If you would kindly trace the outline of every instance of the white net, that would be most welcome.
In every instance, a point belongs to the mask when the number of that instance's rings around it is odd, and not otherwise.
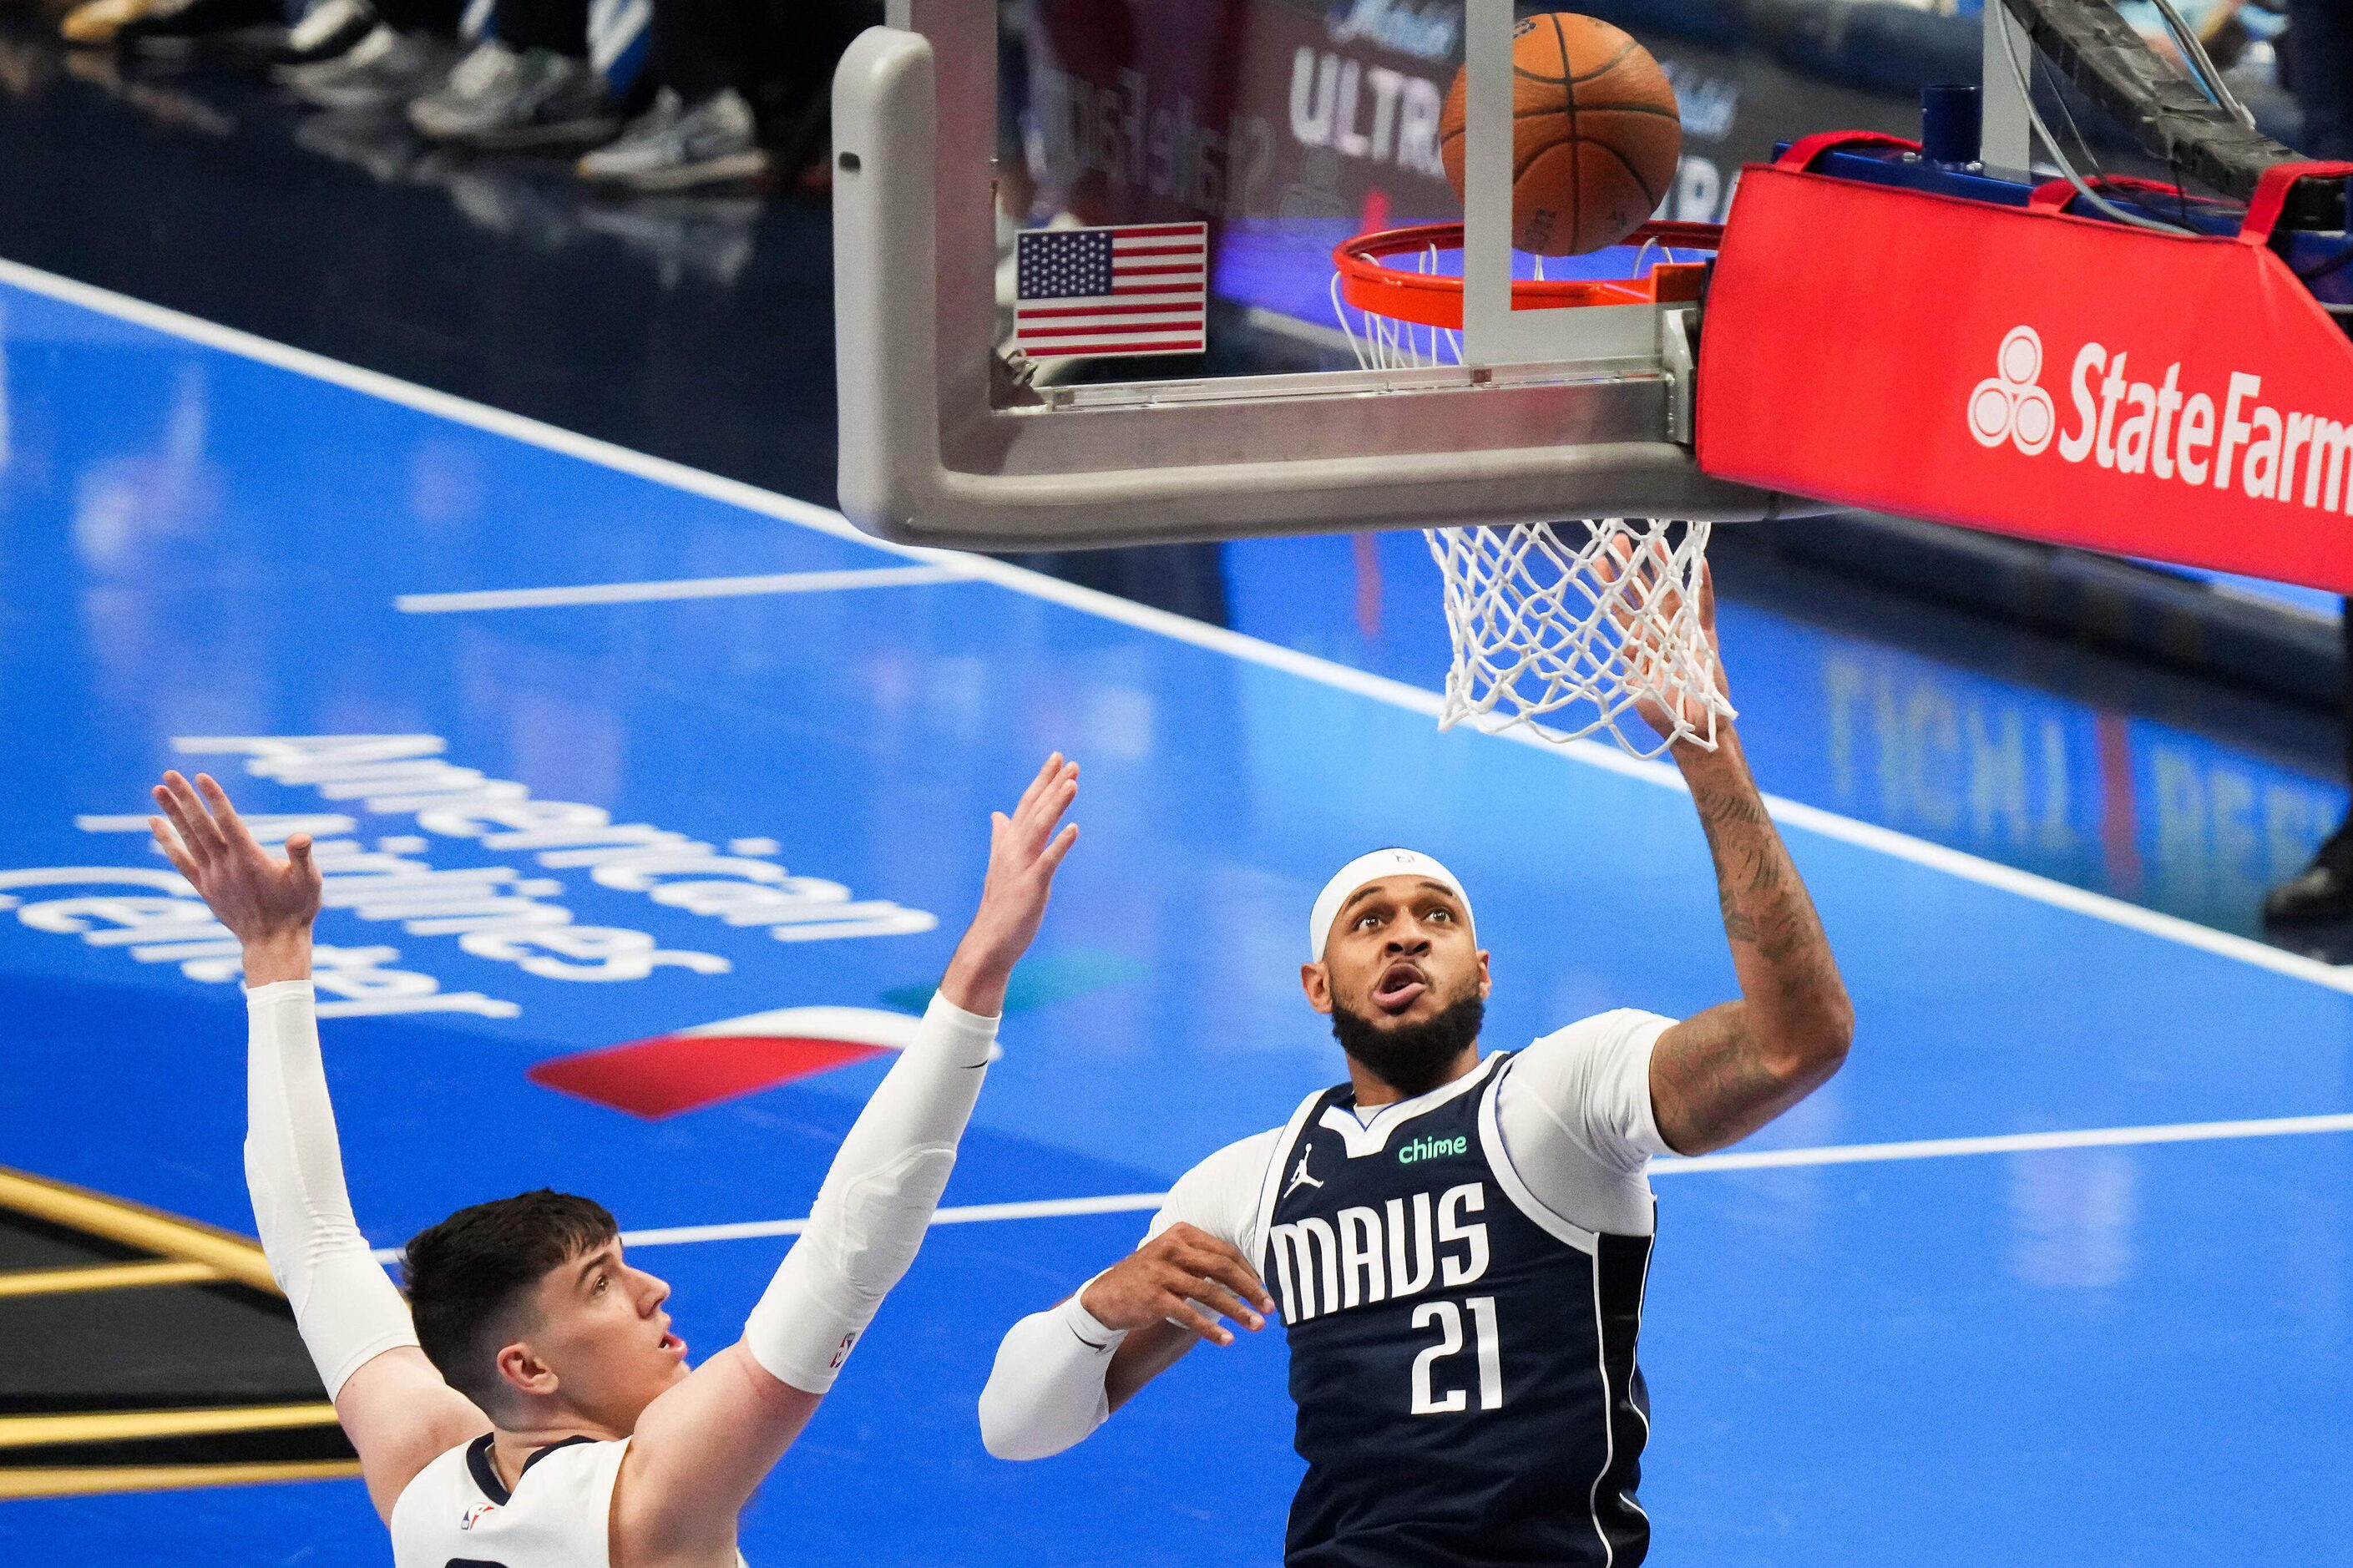
[[[1720,724],[1737,717],[1725,692],[1710,626],[1714,609],[1704,577],[1709,524],[1636,519],[1605,519],[1494,528],[1447,528],[1424,531],[1444,579],[1444,604],[1453,649],[1440,716],[1441,729],[1469,720],[1493,730],[1523,724],[1549,740],[1565,742],[1606,732],[1630,753],[1654,757],[1679,741],[1714,750]],[[1350,309],[1335,277],[1334,307],[1364,369],[1399,370],[1461,363],[1460,333]],[[1419,271],[1436,270],[1436,251],[1416,257]]]
[[[1564,742],[1605,732],[1635,755],[1654,756],[1680,740],[1713,750],[1719,724],[1736,716],[1724,694],[1707,619],[1704,553],[1710,525],[1626,519],[1425,531],[1444,578],[1444,603],[1453,649],[1440,716],[1441,729],[1469,719],[1493,729],[1524,723],[1549,739]]]

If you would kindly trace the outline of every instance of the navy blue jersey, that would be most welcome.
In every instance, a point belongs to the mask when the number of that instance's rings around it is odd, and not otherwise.
[[[1647,1555],[1649,1523],[1634,1499],[1649,1407],[1635,1354],[1651,1238],[1589,1233],[1543,1208],[1508,1163],[1493,1104],[1511,1054],[1497,1053],[1462,1081],[1460,1091],[1411,1115],[1363,1126],[1345,1084],[1311,1099],[1292,1120],[1269,1175],[1261,1271],[1282,1309],[1290,1347],[1290,1389],[1297,1408],[1295,1447],[1310,1467],[1293,1505],[1285,1546],[1288,1568],[1388,1568],[1535,1564],[1632,1568]]]

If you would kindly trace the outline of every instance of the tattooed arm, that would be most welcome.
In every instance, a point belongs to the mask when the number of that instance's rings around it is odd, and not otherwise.
[[[1712,851],[1725,930],[1742,994],[1741,999],[1704,1010],[1665,1031],[1653,1050],[1649,1076],[1657,1128],[1667,1144],[1680,1153],[1694,1154],[1724,1147],[1760,1129],[1828,1080],[1844,1061],[1852,1032],[1852,1009],[1816,912],[1751,777],[1736,732],[1723,724],[1713,753],[1683,744],[1674,748]]]
[[[1670,1148],[1687,1156],[1722,1148],[1754,1132],[1795,1105],[1836,1073],[1846,1057],[1853,1028],[1852,1008],[1813,906],[1750,774],[1736,730],[1721,714],[1714,720],[1715,751],[1679,742],[1671,749],[1691,791],[1710,849],[1742,999],[1704,1010],[1667,1029],[1656,1042],[1649,1067],[1656,1129]],[[1680,712],[1671,715],[1653,701],[1641,704],[1644,719],[1666,736],[1680,720],[1695,731],[1711,727],[1704,695],[1677,693]],[[1713,584],[1704,565],[1698,584],[1698,619],[1720,695],[1727,689],[1717,646]],[[1631,549],[1620,549],[1626,570],[1646,569]]]

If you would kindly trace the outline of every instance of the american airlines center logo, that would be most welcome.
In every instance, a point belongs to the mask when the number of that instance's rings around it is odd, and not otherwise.
[[[2050,395],[2038,384],[2043,356],[2042,339],[2032,327],[2021,325],[2007,332],[1997,353],[1998,374],[1979,382],[1970,395],[1968,409],[1969,430],[1978,444],[1990,449],[2008,442],[2028,456],[2038,455],[2049,447],[2056,427],[2055,407]]]
[[[2133,378],[2134,351],[2088,341],[2076,351],[2066,380],[2069,405],[2064,430],[2052,397],[2040,384],[2045,349],[2036,329],[2022,324],[2006,332],[1996,353],[1996,374],[1976,384],[1965,410],[1972,438],[1989,450],[2007,444],[2031,458],[2054,446],[2061,459],[2173,484],[2225,490],[2333,513],[2353,513],[2353,421],[2277,407],[2263,401],[2264,377],[2241,369],[2215,375],[2200,390],[2198,367],[2176,359],[2146,380]]]

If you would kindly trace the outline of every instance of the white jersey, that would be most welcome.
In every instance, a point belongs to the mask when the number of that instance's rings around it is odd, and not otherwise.
[[[598,1441],[581,1436],[539,1449],[527,1459],[512,1489],[504,1485],[491,1461],[492,1436],[487,1434],[436,1458],[404,1489],[396,1502],[389,1526],[396,1568],[610,1568],[609,1527],[613,1489],[628,1440]]]
[[[492,1435],[486,1434],[436,1458],[401,1491],[389,1523],[396,1568],[451,1568],[451,1564],[498,1564],[501,1568],[609,1568],[608,1532],[611,1496],[628,1440],[601,1442],[579,1436],[533,1453],[511,1491],[491,1463]]]

